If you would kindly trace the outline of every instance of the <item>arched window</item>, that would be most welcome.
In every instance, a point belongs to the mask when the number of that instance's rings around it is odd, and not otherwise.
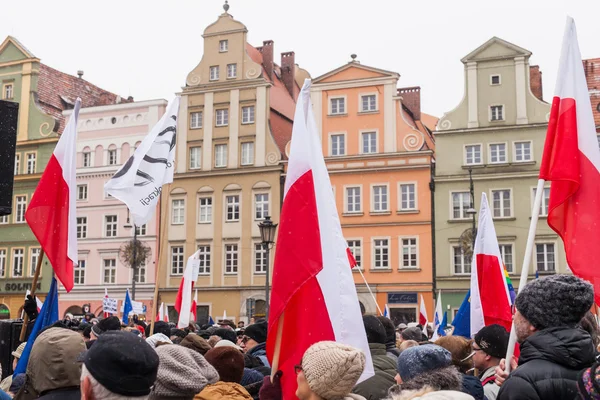
[[[10,316],[10,311],[9,307],[4,304],[0,304],[0,320],[9,319],[10,319],[11,315]]]

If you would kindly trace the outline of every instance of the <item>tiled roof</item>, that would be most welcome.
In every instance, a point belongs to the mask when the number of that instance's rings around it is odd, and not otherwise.
[[[62,114],[62,111],[73,108],[76,98],[80,97],[82,101],[82,107],[89,107],[130,102],[134,99],[125,99],[115,94],[100,88],[81,78],[64,73],[40,63],[39,78],[37,92],[38,96],[37,100],[39,105],[44,112],[54,117],[58,122],[55,130],[58,134],[62,133],[65,123],[65,119]]]

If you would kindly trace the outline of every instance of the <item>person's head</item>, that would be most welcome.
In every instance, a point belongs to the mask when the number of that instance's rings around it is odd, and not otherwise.
[[[154,324],[154,329],[153,334],[161,333],[167,337],[170,337],[171,328],[167,322],[163,321],[156,321]],[[150,324],[146,326],[145,330],[145,334],[146,338],[151,337],[150,332],[151,326]]]
[[[103,334],[84,356],[81,378],[81,386],[82,398],[86,400],[113,400],[131,398],[145,399],[149,394],[152,386],[156,379],[159,362],[159,358],[155,351],[140,337],[125,331],[110,331]]]
[[[232,320],[227,319],[223,320],[220,320],[218,324],[220,328],[229,329],[234,331],[236,327]]]
[[[214,332],[214,335],[221,337],[223,339],[235,342],[237,341],[237,337],[236,332],[230,329],[220,328]]]
[[[596,320],[596,318],[592,312],[588,310],[582,319],[579,324],[582,329],[589,333],[591,337],[594,344],[594,348],[598,349],[598,347],[600,344],[600,329]]]
[[[168,337],[161,333],[155,333],[155,334],[147,338],[146,339],[146,343],[152,347],[152,348],[156,348],[158,345],[163,344],[172,344],[172,342]]]
[[[408,340],[412,340],[417,342],[421,342],[423,334],[421,329],[416,326],[412,327],[408,327],[402,331],[401,336],[403,341]]]
[[[14,357],[13,362],[13,371],[15,370],[18,362],[27,343],[28,342],[24,342],[20,344],[15,351],[12,352],[12,356]]]
[[[237,325],[237,326],[239,329],[244,328],[245,324],[245,322],[243,321],[239,321]]]
[[[368,343],[382,344],[386,344],[386,332],[384,326],[381,322],[376,316],[372,315],[363,315],[363,322],[367,338]]]
[[[329,341],[314,343],[304,354],[300,364],[296,368],[298,388],[295,395],[301,400],[310,400],[315,395],[324,400],[339,399],[350,393],[364,370],[366,358],[362,351],[343,344]]]
[[[267,322],[258,322],[247,327],[244,332],[244,337],[243,337],[240,345],[245,352],[249,351],[258,345],[266,342],[267,338]],[[233,342],[237,341],[234,338]]]
[[[205,354],[205,358],[217,371],[221,381],[228,382],[240,383],[244,372],[244,357],[241,351],[232,346],[220,346],[210,350]]]
[[[519,293],[515,301],[516,310],[514,318],[514,323],[518,342],[521,343],[537,331],[552,327],[575,327],[590,309],[594,300],[594,290],[591,284],[573,275],[552,275],[529,282]]]
[[[407,330],[407,325],[404,323],[400,323],[396,328],[397,332],[402,333],[406,328]]]
[[[394,344],[395,346],[396,336],[395,327],[393,322],[388,318],[383,316],[379,316],[377,317],[384,327],[386,335],[386,344]]]
[[[170,332],[170,338],[173,342],[176,338],[181,338],[181,339],[185,338],[187,334],[184,330],[176,328],[172,328]]]
[[[103,319],[96,324],[92,326],[92,328],[90,336],[92,340],[97,339],[104,333],[110,331],[121,331],[121,322],[119,318],[115,316],[110,316],[110,317]]]
[[[403,351],[398,358],[397,363],[397,369],[398,373],[395,378],[398,384],[408,381],[421,374],[452,365],[452,354],[447,350],[437,345],[431,344],[426,345],[411,347]]]
[[[204,356],[211,348],[207,341],[201,337],[195,334],[188,334],[180,343],[181,346],[191,349],[197,352]]]
[[[402,341],[402,342],[399,347],[400,353],[409,348],[419,346],[419,344],[417,341],[411,340],[405,340],[407,341]]]
[[[167,398],[187,399],[192,400],[194,396],[202,391],[207,385],[216,383],[219,379],[217,371],[208,363],[204,357],[197,352],[178,345],[163,345],[156,348],[156,352],[159,358],[159,366],[155,384],[151,391],[149,400],[161,400]]]
[[[483,327],[476,335],[472,343],[472,354],[473,366],[481,371],[499,365],[500,360],[506,356],[509,338],[509,334],[503,326],[496,324]]]
[[[473,368],[473,362],[470,356],[472,352],[471,341],[461,336],[445,336],[436,340],[435,344],[442,347],[450,352],[452,356],[452,364],[458,368],[461,373],[465,373],[469,370]]]
[[[82,334],[84,341],[88,341],[92,339],[91,338],[92,325],[88,325],[83,329]]]

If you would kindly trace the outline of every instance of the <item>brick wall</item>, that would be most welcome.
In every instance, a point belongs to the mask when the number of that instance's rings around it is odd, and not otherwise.
[[[600,58],[583,60],[584,68],[585,73],[592,106],[595,123],[598,132],[600,132]]]
[[[542,73],[539,68],[536,64],[535,66],[530,66],[530,84],[531,90],[534,96],[543,101]]]

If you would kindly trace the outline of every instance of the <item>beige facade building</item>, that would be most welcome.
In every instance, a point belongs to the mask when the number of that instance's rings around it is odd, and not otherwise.
[[[461,60],[465,66],[465,95],[460,104],[441,118],[435,131],[436,147],[435,199],[435,240],[437,288],[443,291],[444,310],[456,311],[469,288],[471,261],[464,253],[471,243],[472,217],[466,212],[471,206],[469,170],[473,178],[475,209],[479,210],[482,191],[486,193],[491,207],[501,252],[514,285],[518,287],[530,221],[532,207],[551,106],[542,100],[541,72],[538,67],[529,65],[530,52],[495,36]],[[549,187],[545,191],[536,235],[531,269],[528,274],[533,277],[537,269],[541,275],[568,271],[560,238],[548,227],[545,219],[548,209]]]
[[[265,41],[262,47],[252,47],[246,40],[247,28],[231,16],[227,11],[204,31],[204,54],[199,64],[188,75],[182,92],[177,138],[176,171],[173,185],[163,188],[162,213],[168,220],[165,226],[168,232],[160,233],[163,251],[160,255],[160,265],[164,266],[159,275],[160,300],[169,306],[171,320],[176,320],[176,313],[172,308],[188,257],[200,249],[200,276],[196,284],[198,291],[198,323],[206,322],[209,315],[216,319],[226,313],[228,318],[238,321],[265,315],[265,274],[268,261],[261,245],[258,224],[268,215],[277,223],[279,219],[282,191],[282,162],[285,157],[285,146],[291,138],[292,123],[299,86],[308,74],[295,65],[294,52],[282,53],[280,67],[274,63],[274,41]]]

